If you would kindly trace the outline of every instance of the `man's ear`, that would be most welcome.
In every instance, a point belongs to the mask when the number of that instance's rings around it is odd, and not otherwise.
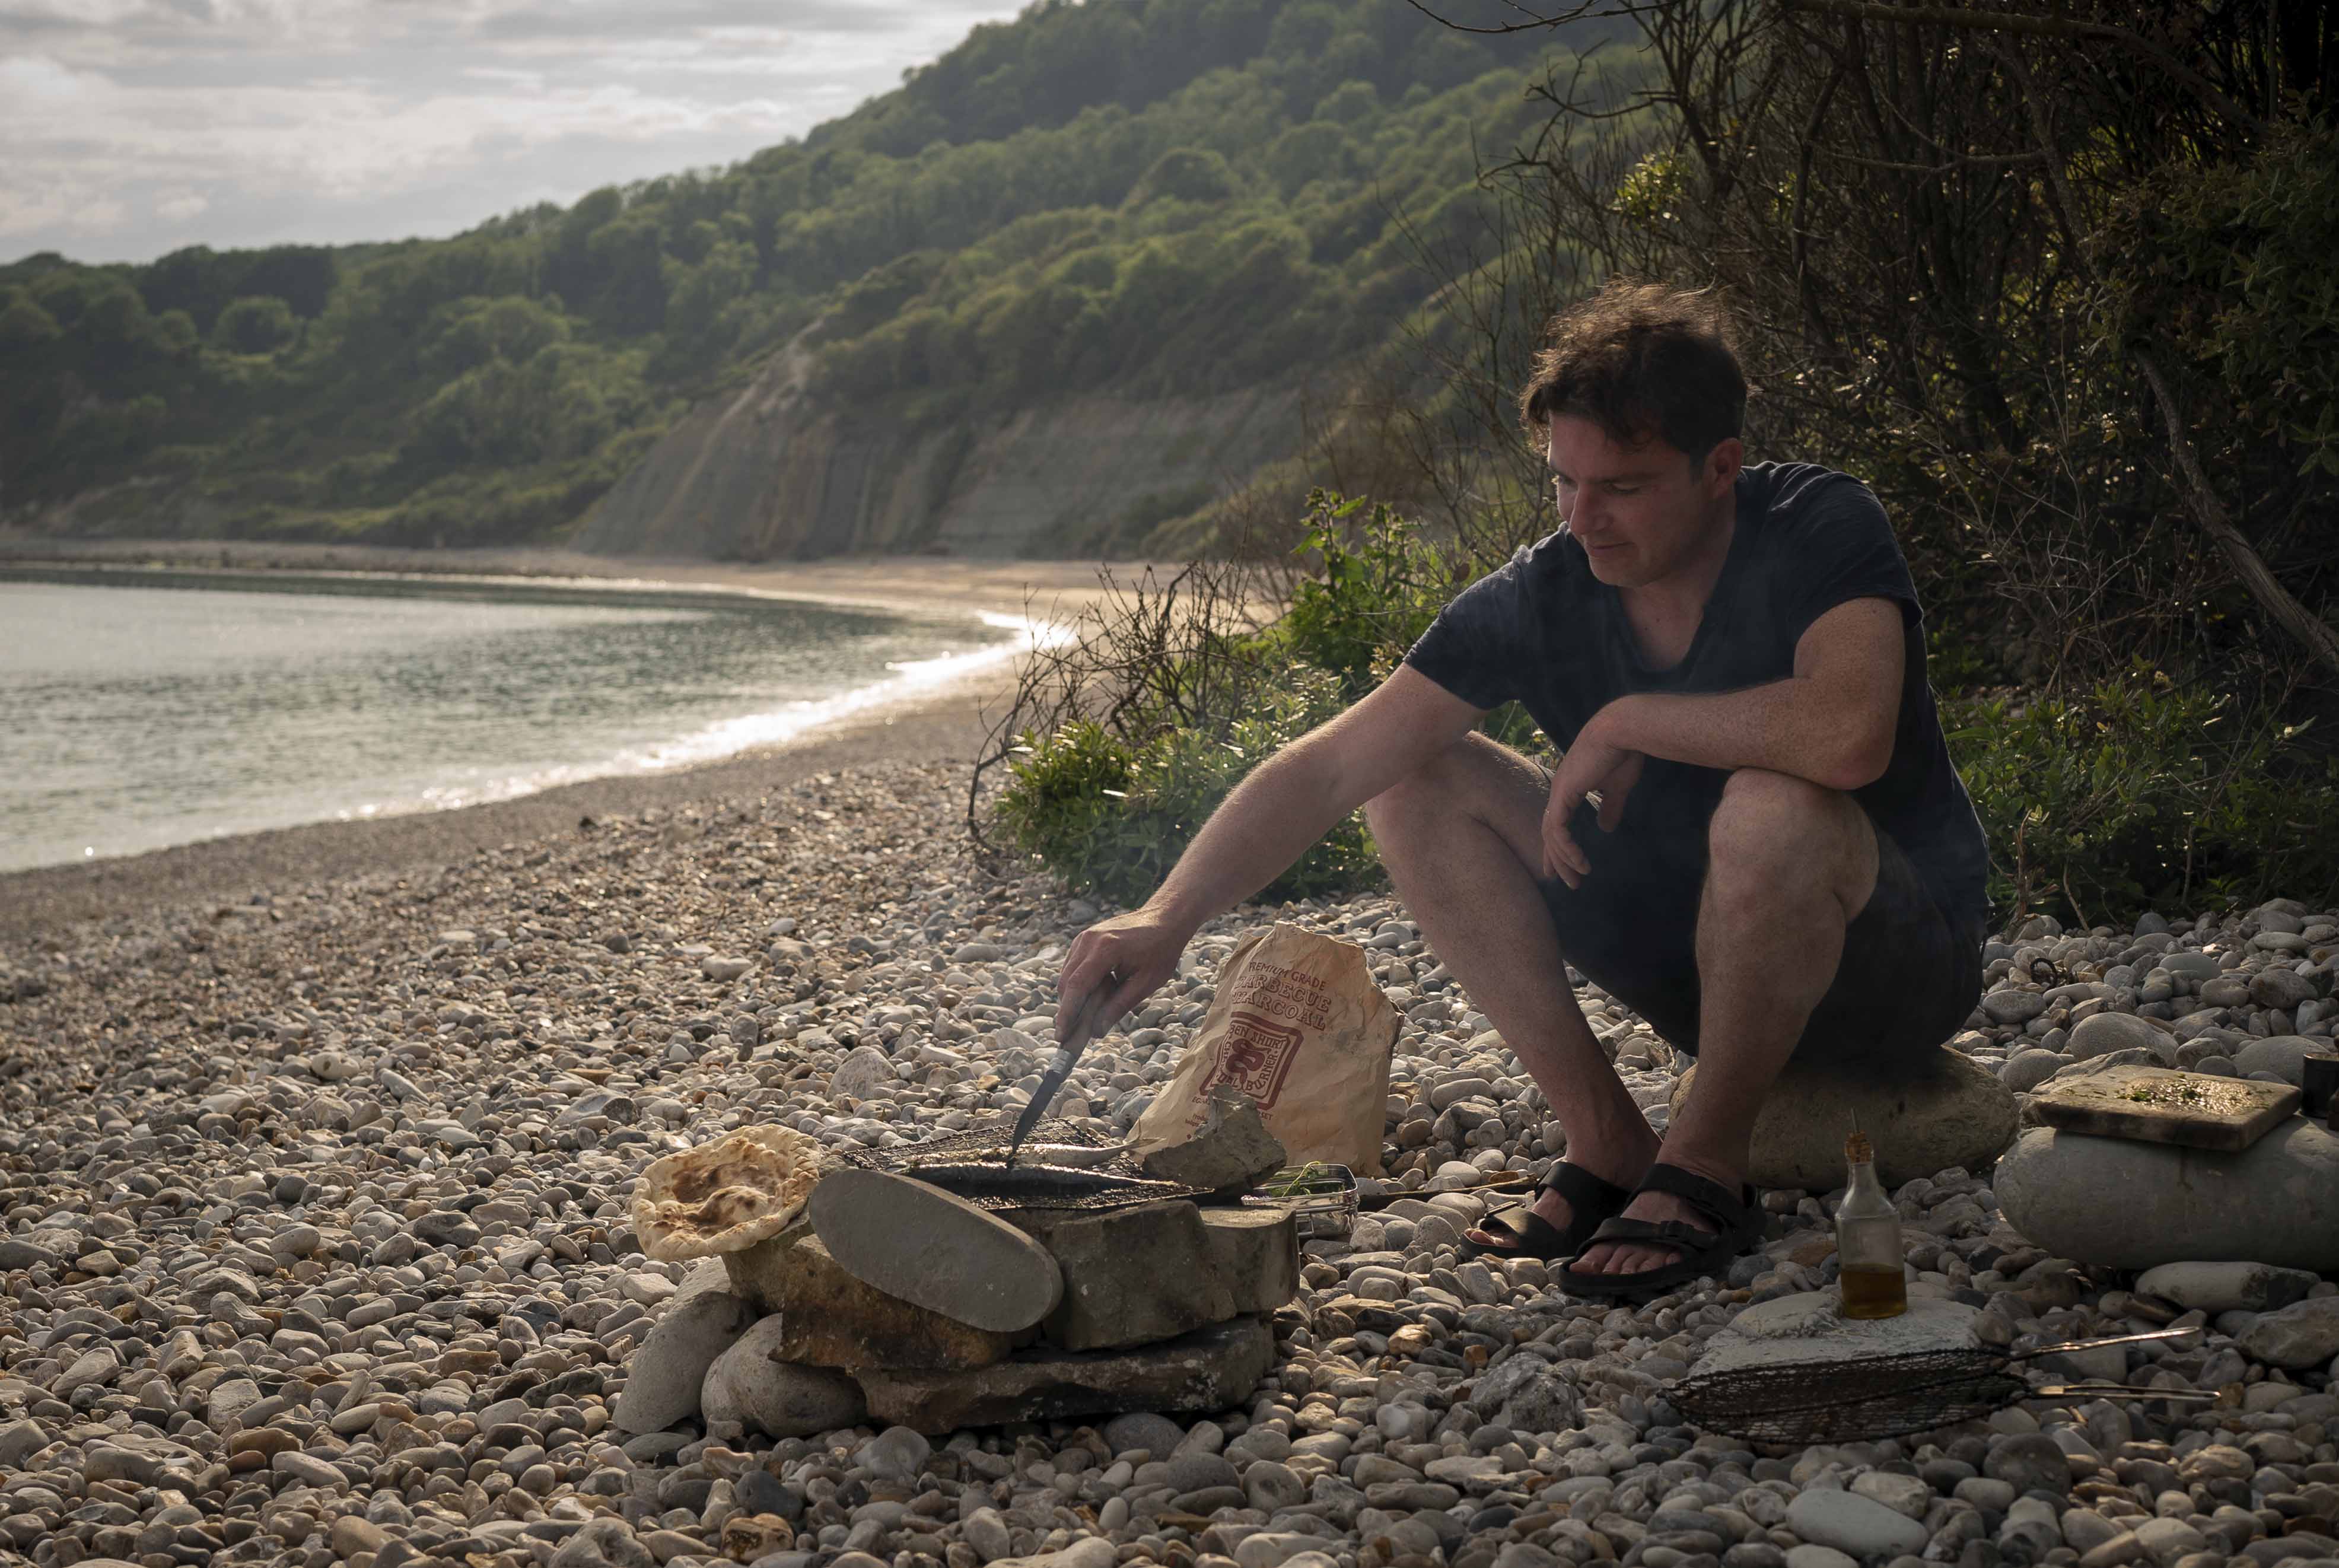
[[[1743,465],[1744,447],[1742,439],[1732,437],[1718,442],[1709,453],[1702,465],[1701,482],[1716,496],[1732,487]]]

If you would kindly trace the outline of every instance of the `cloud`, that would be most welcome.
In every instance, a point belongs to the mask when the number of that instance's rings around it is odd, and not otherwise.
[[[601,184],[731,162],[843,113],[955,43],[973,23],[1013,15],[1016,0],[0,0],[0,258],[50,248],[91,260],[144,260],[183,242],[229,246],[448,234],[538,200],[569,201]]]

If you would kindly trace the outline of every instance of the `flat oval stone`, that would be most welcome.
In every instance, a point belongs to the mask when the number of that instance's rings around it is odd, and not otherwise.
[[[1035,1239],[968,1200],[919,1181],[883,1171],[845,1168],[823,1176],[807,1207],[814,1229],[838,1266],[873,1288],[977,1328],[1007,1333],[1036,1324],[1056,1307],[1062,1294],[1061,1272],[1047,1250]]]

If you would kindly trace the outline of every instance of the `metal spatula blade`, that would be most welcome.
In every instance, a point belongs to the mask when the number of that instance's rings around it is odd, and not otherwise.
[[[1109,975],[1103,984],[1090,993],[1074,1020],[1070,1034],[1066,1037],[1029,1103],[1018,1116],[1003,1163],[1011,1167],[1022,1144],[1043,1119],[1102,1021],[1099,1016],[1108,991],[1116,981]]]

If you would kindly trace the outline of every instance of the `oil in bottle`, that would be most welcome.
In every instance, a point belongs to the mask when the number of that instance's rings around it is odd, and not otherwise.
[[[1855,1131],[1845,1147],[1849,1170],[1848,1191],[1836,1214],[1837,1249],[1840,1269],[1841,1313],[1847,1318],[1872,1319],[1898,1316],[1908,1310],[1900,1217],[1875,1174],[1873,1147],[1864,1134]]]

